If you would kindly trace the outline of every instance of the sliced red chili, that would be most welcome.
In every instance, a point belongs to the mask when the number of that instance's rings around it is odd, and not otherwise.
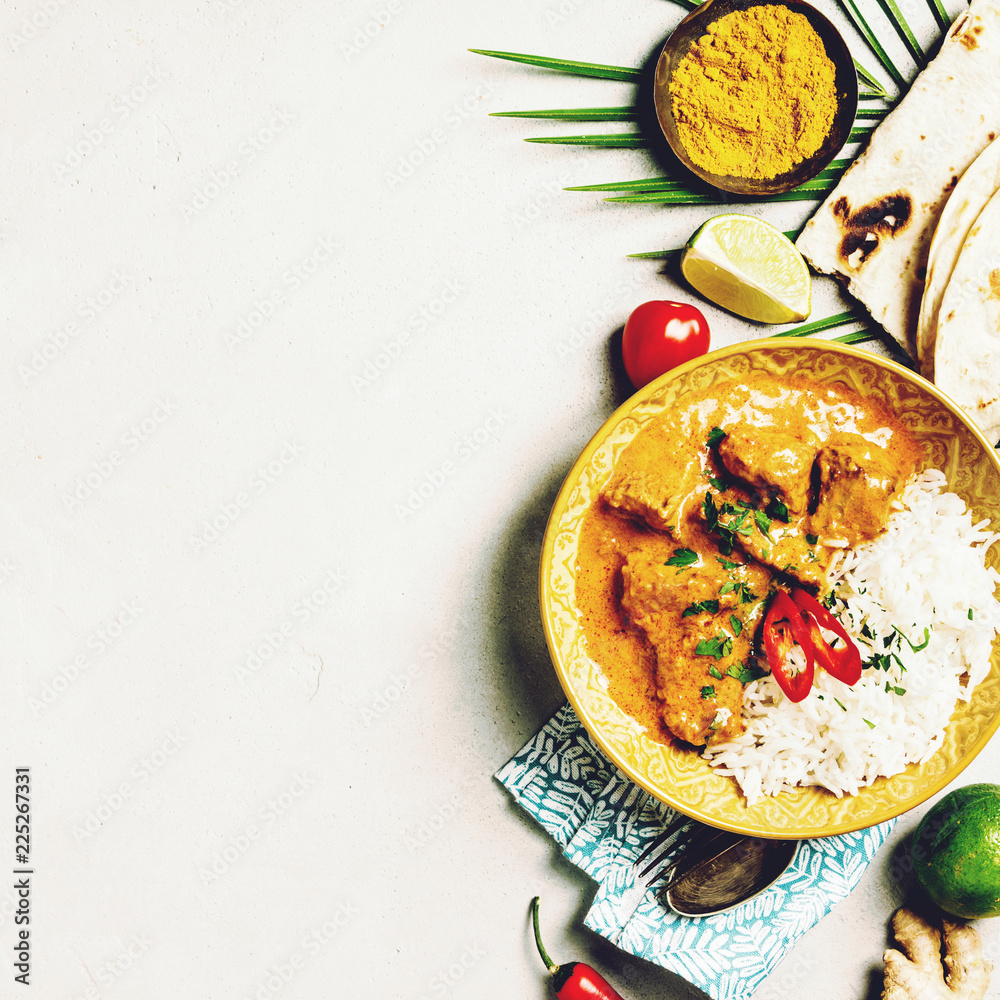
[[[810,633],[796,605],[785,591],[778,591],[773,597],[764,621],[763,632],[765,651],[772,675],[785,695],[793,702],[801,702],[811,690],[814,674],[814,654]],[[806,658],[806,666],[793,674],[788,660],[796,643],[801,648]]]
[[[793,602],[800,610],[811,637],[815,658],[821,667],[834,677],[849,685],[857,683],[862,673],[862,662],[861,653],[851,637],[836,617],[809,593],[797,588],[791,595]],[[832,647],[822,635],[821,628],[835,633],[844,644],[837,648]]]

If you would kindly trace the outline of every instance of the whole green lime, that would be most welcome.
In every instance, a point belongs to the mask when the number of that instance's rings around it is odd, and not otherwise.
[[[947,913],[960,918],[973,919],[1000,915],[1000,785],[981,783],[958,788],[946,795],[925,815],[916,830],[911,847],[911,855],[917,880],[934,902]]]

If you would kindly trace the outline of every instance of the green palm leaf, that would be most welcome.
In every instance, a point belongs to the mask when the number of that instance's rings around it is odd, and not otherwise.
[[[526,111],[496,112],[490,114],[494,117],[504,117],[587,122],[610,121],[633,121],[639,118],[639,109],[633,105],[623,107],[604,107]]]
[[[648,136],[638,132],[618,133],[598,134],[558,137],[532,137],[524,140],[528,142],[550,144],[595,146],[609,148],[637,148],[646,146],[650,140]]]
[[[855,59],[854,62],[856,71],[860,81],[864,82],[870,89],[870,91],[859,93],[859,97],[868,99],[875,97],[882,99],[886,99],[890,96],[879,81]]]
[[[641,71],[633,68],[576,61],[494,50],[469,49],[470,52],[496,58],[522,63],[540,68],[558,71],[576,75],[623,81],[638,81],[641,76]]]
[[[865,312],[859,307],[851,309],[820,320],[814,321],[774,334],[777,337],[803,337],[853,323],[863,322],[865,318]]]
[[[928,0],[928,4],[939,27],[942,31],[946,31],[950,25],[950,20],[946,11],[939,0]]]
[[[922,68],[926,60],[925,55],[912,31],[906,21],[895,0],[877,0],[878,4],[893,24],[894,28],[916,64],[918,68]]]
[[[902,89],[906,86],[904,79],[895,66],[871,29],[853,0],[838,0],[839,5],[857,30],[893,81]],[[869,78],[868,83],[874,83],[875,81]]]

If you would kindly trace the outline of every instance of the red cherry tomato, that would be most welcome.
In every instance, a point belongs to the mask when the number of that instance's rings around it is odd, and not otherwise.
[[[622,354],[626,373],[637,390],[677,365],[706,353],[710,342],[709,326],[702,313],[692,305],[664,300],[656,300],[639,305],[630,315],[625,325],[622,343]]]

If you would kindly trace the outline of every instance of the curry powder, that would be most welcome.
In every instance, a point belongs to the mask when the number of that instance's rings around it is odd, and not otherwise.
[[[710,173],[768,180],[784,173],[819,150],[832,125],[837,107],[835,69],[818,34],[805,16],[778,5],[764,5],[730,13],[711,24],[680,61],[670,83],[671,103],[681,141],[692,162]]]

